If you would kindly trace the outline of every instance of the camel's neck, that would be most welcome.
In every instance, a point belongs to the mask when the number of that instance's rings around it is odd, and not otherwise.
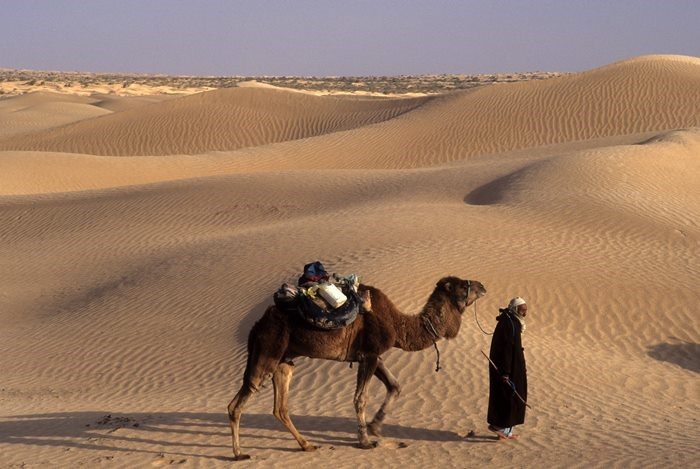
[[[432,297],[418,315],[407,315],[401,314],[397,319],[397,336],[395,346],[407,351],[418,351],[432,346],[434,342],[444,338],[451,339],[457,335],[461,321],[461,315],[450,302],[436,301]]]

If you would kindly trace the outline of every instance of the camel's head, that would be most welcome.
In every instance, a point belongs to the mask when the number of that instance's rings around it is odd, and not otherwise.
[[[446,292],[457,308],[461,312],[467,307],[486,294],[486,290],[481,282],[473,280],[463,280],[457,277],[444,277],[437,284],[437,288]]]

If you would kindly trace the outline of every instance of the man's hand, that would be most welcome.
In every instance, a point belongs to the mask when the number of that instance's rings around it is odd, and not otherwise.
[[[502,379],[503,383],[508,384],[510,383],[509,375],[505,374],[507,375],[502,375]]]

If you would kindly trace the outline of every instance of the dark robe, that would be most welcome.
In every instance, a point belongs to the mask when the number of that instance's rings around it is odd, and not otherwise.
[[[519,321],[512,313],[504,312],[497,317],[498,323],[493,334],[490,352],[490,358],[498,368],[498,372],[489,364],[490,389],[487,422],[499,428],[505,428],[524,423],[525,411],[525,405],[514,393],[512,387],[502,382],[502,375],[509,375],[511,381],[522,398],[527,401],[527,384],[526,367],[521,338],[522,327]]]

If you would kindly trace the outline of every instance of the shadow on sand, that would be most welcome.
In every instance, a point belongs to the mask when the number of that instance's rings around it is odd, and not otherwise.
[[[156,456],[164,454],[226,460],[231,453],[230,440],[230,428],[225,413],[191,413],[183,412],[161,413],[117,413],[106,411],[86,411],[7,416],[0,416],[0,444],[15,444],[123,452],[152,454]],[[270,414],[244,414],[241,425],[242,445],[247,449],[272,449],[282,451],[297,451],[293,438],[281,424]],[[358,443],[355,434],[356,422],[353,418],[318,416],[298,416],[293,416],[297,428],[314,444],[353,447]],[[384,424],[384,438],[421,441],[465,441],[478,442],[479,438],[465,438],[451,431],[409,427],[400,425]],[[255,440],[279,440],[281,446],[255,446]],[[248,433],[256,430],[274,431],[274,436]]]
[[[661,343],[648,347],[648,355],[657,360],[675,364],[696,373],[700,373],[700,344],[688,342],[680,343]]]

